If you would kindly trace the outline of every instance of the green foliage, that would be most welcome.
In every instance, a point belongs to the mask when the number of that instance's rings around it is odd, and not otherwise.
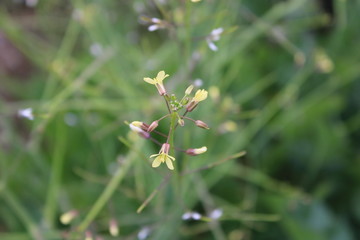
[[[83,239],[85,230],[106,239],[116,239],[108,233],[108,220],[117,219],[121,239],[136,239],[140,230],[148,226],[150,239],[289,239],[337,240],[359,239],[360,154],[359,150],[360,104],[360,52],[357,48],[360,35],[358,20],[360,1],[333,0],[334,14],[331,18],[317,1],[305,0],[273,1],[203,0],[199,2],[169,0],[101,1],[80,0],[72,1],[40,1],[34,9],[12,0],[0,3],[0,40],[5,38],[23,54],[32,71],[22,76],[6,71],[0,72],[0,240],[61,239],[68,232],[68,239]],[[170,75],[165,84],[171,91],[182,97],[185,88],[200,78],[211,96],[189,115],[195,119],[202,119],[210,126],[210,130],[196,129],[189,123],[177,130],[174,142],[182,148],[207,146],[208,152],[194,157],[176,152],[176,160],[182,170],[173,175],[164,165],[153,170],[149,156],[159,151],[158,146],[130,133],[125,121],[141,120],[147,123],[165,114],[164,103],[152,86],[142,81],[145,76],[155,76],[161,69]],[[218,52],[210,51],[206,41],[211,31],[221,27],[225,30],[215,42]],[[60,215],[74,208],[79,212],[69,226],[60,222]],[[189,211],[197,211],[204,217],[199,221],[183,221],[180,216]],[[166,21],[166,28],[148,32],[152,17]],[[17,116],[18,109],[33,108],[35,119],[31,121]],[[213,221],[209,216],[213,209],[222,209],[224,215]],[[3,53],[1,58],[8,59],[15,56]],[[144,207],[141,213],[136,212],[140,205]]]

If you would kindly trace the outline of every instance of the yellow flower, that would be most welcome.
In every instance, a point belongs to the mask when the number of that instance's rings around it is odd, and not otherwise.
[[[202,89],[203,90],[198,90],[195,94],[194,99],[193,97],[193,101],[198,102],[202,101],[206,99],[208,95],[208,92],[206,90]]]
[[[164,143],[161,148],[159,152],[159,154],[154,154],[149,157],[151,158],[156,157],[153,162],[152,165],[153,168],[159,167],[161,163],[166,163],[167,167],[171,170],[174,170],[174,167],[172,161],[176,161],[174,160],[176,159],[168,154],[170,147],[171,146],[167,143]]]
[[[187,111],[189,112],[193,111],[198,104],[200,102],[206,99],[208,95],[208,92],[206,90],[202,89],[200,90],[198,90],[195,94],[195,95],[188,105],[187,107]]]
[[[160,71],[155,78],[152,79],[147,77],[143,79],[145,80],[144,81],[150,84],[155,85],[160,95],[162,96],[166,94],[166,90],[163,84],[163,80],[170,75],[166,74],[165,73],[164,71]]]

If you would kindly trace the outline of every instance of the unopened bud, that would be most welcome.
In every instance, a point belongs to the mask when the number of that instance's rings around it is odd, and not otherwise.
[[[190,95],[194,87],[195,86],[191,85],[186,89],[185,94],[186,95]]]
[[[147,130],[147,132],[151,132],[157,128],[158,126],[158,121],[153,121],[150,125]]]
[[[207,151],[207,147],[205,146],[204,146],[200,148],[191,149],[193,148],[189,149],[187,149],[186,152],[186,154],[193,156],[195,156],[206,152]]]
[[[178,124],[183,127],[185,124],[185,123],[183,119],[178,119]]]
[[[115,237],[118,236],[119,232],[119,230],[117,222],[115,219],[111,219],[109,223],[109,231],[111,235],[111,236]]]
[[[181,101],[180,103],[183,105],[184,105],[188,104],[190,99],[188,98],[190,97],[184,97]]]
[[[208,125],[204,122],[200,120],[196,120],[195,122],[196,126],[197,126],[204,129],[209,129]]]
[[[65,213],[60,216],[60,222],[65,225],[69,224],[77,215],[78,217],[78,211],[76,210],[71,210]]]

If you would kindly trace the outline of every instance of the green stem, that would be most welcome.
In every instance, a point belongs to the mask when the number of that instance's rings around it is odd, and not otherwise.
[[[184,24],[186,29],[185,44],[185,57],[184,57],[186,72],[186,77],[189,77],[190,71],[189,61],[191,54],[191,2],[189,1],[185,1],[185,24]]]
[[[65,150],[65,145],[66,133],[63,128],[64,125],[58,121],[57,123],[56,130],[57,141],[55,145],[53,162],[52,163],[51,175],[47,195],[44,211],[44,217],[50,227],[53,227],[55,216],[58,196],[61,183],[61,177],[63,170]]]
[[[39,230],[35,223],[28,212],[26,210],[21,204],[17,198],[10,191],[6,189],[4,189],[1,193],[5,201],[6,201],[10,208],[12,208],[15,213],[25,226],[25,227],[32,238],[36,240],[40,240],[44,239],[41,235]]]
[[[170,155],[171,155],[175,156],[174,137],[175,127],[176,129],[178,116],[177,112],[172,112],[171,115],[171,119],[169,135],[168,141],[170,145]],[[176,198],[181,199],[181,195],[180,176],[179,171],[180,165],[178,161],[175,161],[174,177],[173,179],[174,183],[174,190]]]
[[[126,174],[133,161],[132,161],[130,157],[126,162],[125,160],[123,165],[119,166],[113,177],[107,185],[105,189],[88,213],[85,218],[80,224],[78,228],[79,231],[82,232],[86,230],[91,222],[92,222],[99,213],[107,203],[116,190]]]
[[[175,151],[174,150],[174,133],[177,121],[178,117],[177,119],[177,114],[176,112],[172,112],[171,115],[171,120],[169,133],[168,142],[170,145],[170,154],[173,155]]]

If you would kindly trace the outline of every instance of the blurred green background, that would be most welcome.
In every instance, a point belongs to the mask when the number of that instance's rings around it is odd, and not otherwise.
[[[359,0],[286,0],[222,0],[203,0],[196,3],[189,0],[142,0],[126,1],[2,0],[0,6],[0,240],[55,239],[242,239],[337,240],[360,239],[360,113],[360,53]],[[188,116],[205,121],[212,129],[205,131],[189,123],[175,132],[175,144],[182,148],[207,146],[207,152],[194,158],[177,152],[177,162],[182,163],[183,175],[175,175],[163,166],[153,170],[149,156],[160,151],[157,145],[130,133],[128,126],[124,122],[137,120],[149,123],[167,113],[164,103],[154,87],[144,82],[142,77],[154,77],[162,69],[171,76],[164,81],[168,91],[181,96],[189,83],[210,91],[210,97]],[[224,28],[219,40],[214,42],[219,51],[210,50],[206,41],[212,29]],[[60,222],[60,215],[74,209],[79,213],[68,226]],[[200,220],[182,221],[182,214],[194,210],[204,217]],[[160,18],[166,27],[150,33],[151,18]],[[111,219],[116,221],[120,231],[119,236],[113,238],[107,229]],[[19,117],[18,110],[32,107],[34,120]],[[156,194],[140,214],[135,211],[152,193]],[[219,218],[209,218],[214,209],[223,214]],[[158,129],[166,131],[165,121]],[[242,151],[248,152],[244,156],[235,155]]]

